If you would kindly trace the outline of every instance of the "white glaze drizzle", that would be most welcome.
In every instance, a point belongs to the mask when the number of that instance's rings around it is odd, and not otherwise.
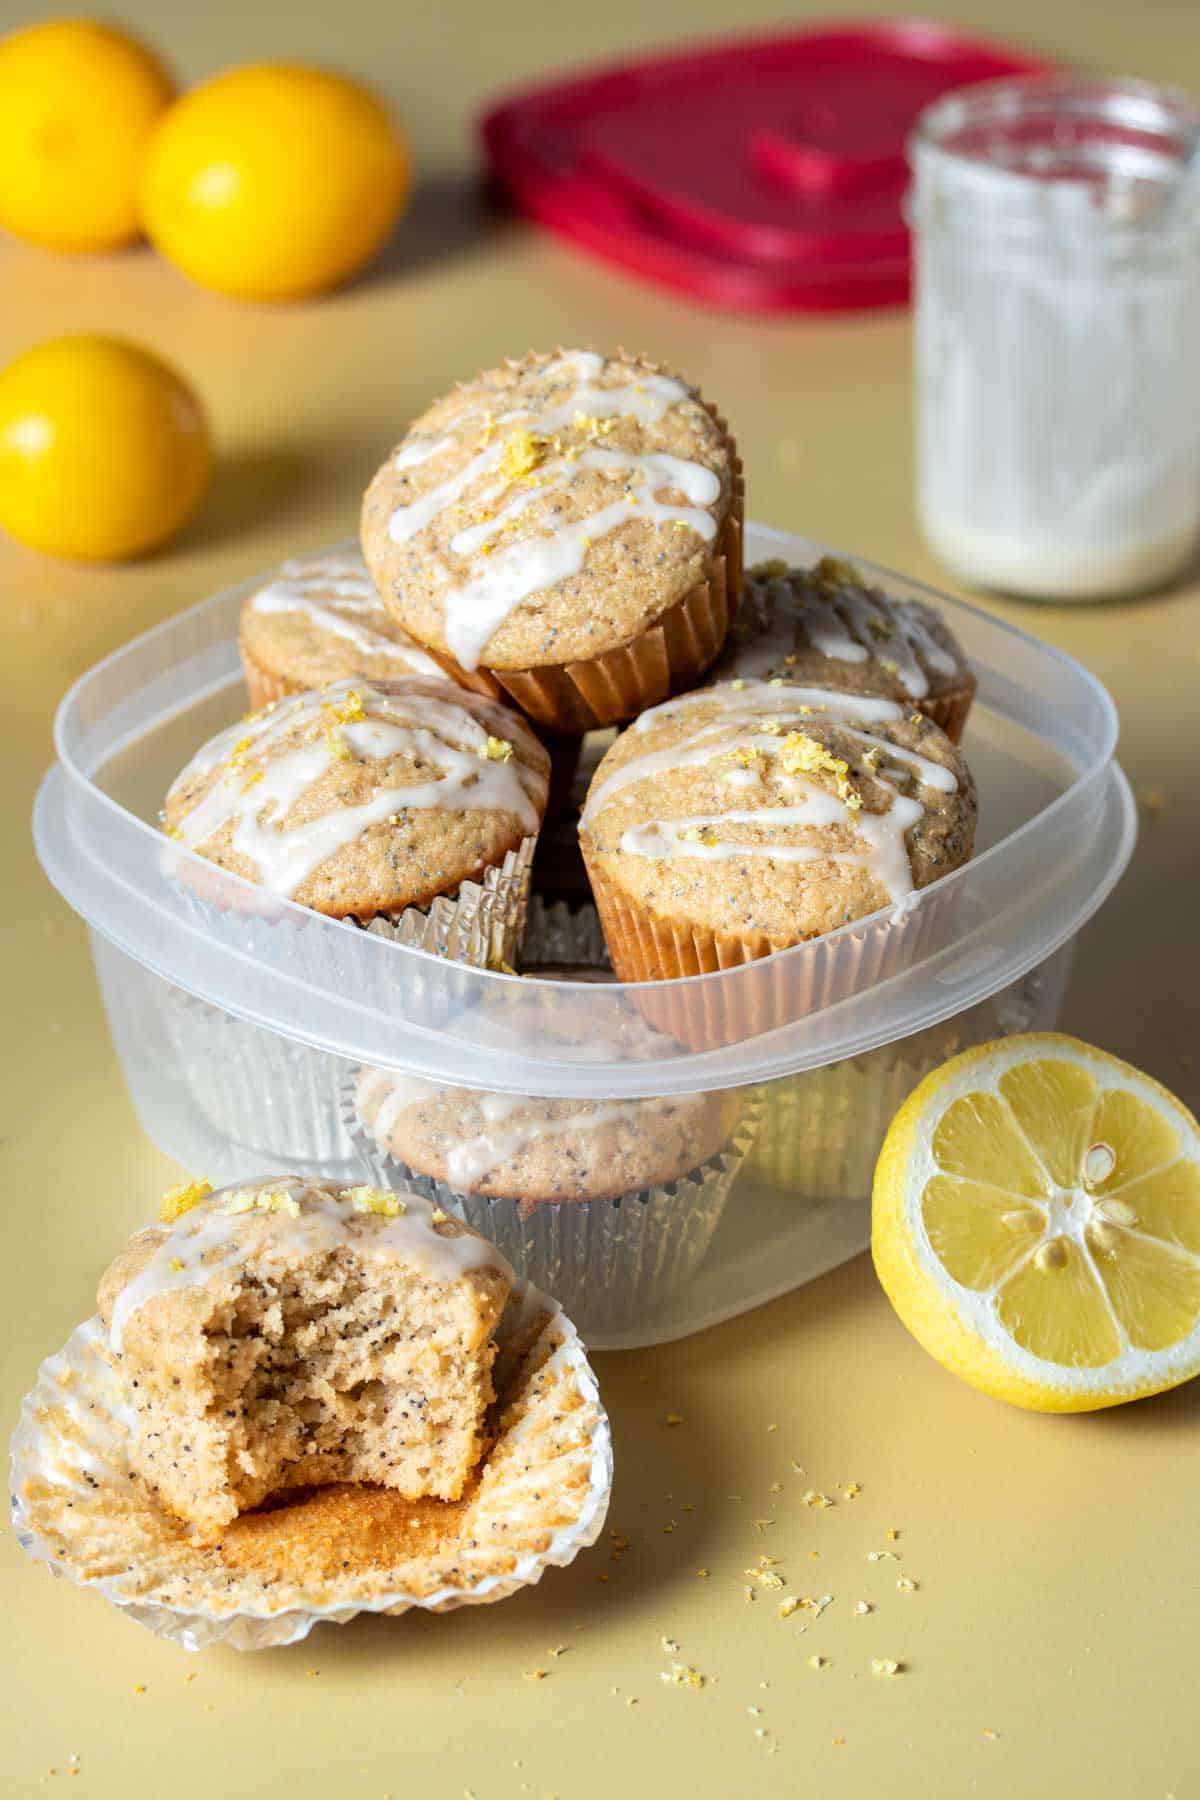
[[[360,556],[350,553],[318,559],[285,562],[271,582],[252,596],[247,609],[261,615],[302,615],[325,632],[349,642],[365,656],[388,658],[400,671],[443,679],[441,667],[391,622]]]
[[[506,737],[518,728],[513,716],[483,700],[447,688],[447,698],[439,698],[418,683],[399,682],[385,691],[361,680],[337,682],[319,694],[301,694],[282,701],[261,719],[232,727],[211,740],[186,768],[176,785],[224,765],[211,787],[177,824],[178,837],[189,848],[199,848],[232,821],[232,849],[255,864],[260,884],[275,894],[290,895],[329,857],[402,809],[493,810],[514,813],[526,834],[537,832],[539,813],[533,797],[541,792],[541,778],[514,755],[504,762],[486,756],[489,734]],[[265,761],[262,756],[299,725],[321,716],[352,757],[362,761],[416,753],[442,768],[441,777],[382,788],[362,805],[338,807],[306,823],[287,828],[278,822],[339,759],[327,739],[329,734]],[[336,723],[336,713],[357,695],[367,716],[362,722]]]
[[[833,689],[804,686],[779,679],[763,680],[749,677],[733,676],[702,690],[687,692],[663,702],[638,716],[626,730],[635,732],[653,729],[663,719],[691,708],[699,698],[721,697],[720,704],[732,708],[744,705],[756,715],[795,715],[800,708],[807,707],[814,713],[824,713],[841,720],[856,719],[869,723],[898,723],[906,716],[904,708],[895,702],[881,697],[849,694]]]
[[[222,1190],[199,1203],[168,1229],[143,1269],[123,1287],[113,1306],[108,1339],[115,1354],[120,1355],[129,1319],[158,1294],[207,1285],[245,1260],[247,1222],[262,1223],[254,1254],[259,1258],[294,1250],[328,1252],[349,1244],[363,1253],[381,1249],[403,1259],[432,1282],[450,1284],[472,1269],[494,1267],[514,1277],[501,1253],[485,1239],[467,1232],[441,1236],[434,1227],[435,1203],[411,1191],[395,1196],[404,1209],[395,1216],[358,1213],[339,1186],[296,1178],[238,1184],[245,1191],[291,1196],[300,1208],[298,1216],[276,1211],[225,1212],[221,1202],[233,1189]]]
[[[589,546],[626,523],[641,520],[655,526],[684,526],[711,543],[718,529],[711,509],[722,494],[720,478],[705,466],[661,453],[637,454],[591,447],[576,455],[549,456],[538,466],[536,482],[516,495],[496,516],[460,530],[451,541],[451,551],[465,558],[482,557],[498,533],[515,523],[538,500],[572,485],[581,469],[613,477],[621,483],[622,495],[585,518],[550,528],[535,539],[507,545],[476,564],[465,582],[447,588],[442,595],[446,644],[462,667],[475,670],[493,633],[525,598],[581,573]],[[597,420],[627,415],[647,424],[658,422],[671,407],[693,397],[685,385],[669,377],[646,373],[633,383],[607,390],[594,386],[606,363],[598,353],[572,350],[545,367],[545,377],[570,372],[580,381],[564,402],[538,413],[513,408],[489,420],[493,428],[520,420],[530,433],[547,438],[573,424],[580,415]],[[500,465],[507,449],[503,437],[493,437],[461,469],[390,515],[387,532],[394,543],[408,542],[460,499],[471,486]],[[423,439],[399,454],[419,464],[451,440],[443,439],[427,449]],[[479,496],[485,506],[507,491],[511,484],[503,478]],[[660,498],[668,490],[683,493],[687,504],[674,504]],[[477,415],[475,408],[455,421],[456,431]]]
[[[735,808],[713,814],[651,820],[625,829],[618,843],[622,853],[663,860],[682,855],[708,861],[760,858],[791,864],[828,860],[864,868],[882,885],[894,903],[908,898],[914,885],[905,836],[925,813],[920,800],[895,792],[885,814],[852,807],[802,772],[792,773],[775,768],[797,798],[791,804],[756,809]],[[807,726],[806,696],[824,692],[748,681],[736,687],[729,683],[661,705],[640,716],[632,731],[652,729],[658,720],[707,701],[714,709],[682,743],[643,753],[592,787],[582,813],[585,827],[610,800],[635,783],[742,751],[775,757],[784,743],[786,725],[803,734]],[[727,839],[706,843],[701,835],[739,824],[771,829],[848,827],[864,849],[847,851],[783,843],[773,838],[751,843]],[[949,794],[958,788],[953,771],[885,738],[852,727],[839,711],[837,729],[887,758],[910,766],[923,785]],[[734,766],[724,776],[730,786],[745,790],[757,781],[753,769]],[[888,702],[871,702],[872,707],[887,706],[889,718],[901,717],[899,708]],[[759,729],[766,715],[779,723],[775,733]],[[887,788],[893,787],[882,770],[875,769],[873,778]]]
[[[912,601],[892,600],[868,586],[850,565],[834,564],[828,577],[821,579],[822,563],[811,570],[789,570],[786,575],[747,575],[748,617],[761,621],[761,630],[739,646],[729,666],[733,673],[754,679],[775,671],[787,675],[783,666],[799,631],[818,653],[835,660],[860,664],[871,659],[894,665],[892,672],[908,696],[923,699],[929,692],[927,667],[944,676],[954,676],[958,663],[931,632],[922,607]]]
[[[356,1111],[381,1147],[389,1149],[397,1123],[406,1109],[441,1094],[460,1092],[465,1104],[475,1103],[487,1129],[452,1146],[445,1161],[450,1183],[467,1190],[537,1141],[574,1132],[585,1136],[613,1122],[635,1125],[655,1101],[643,1099],[608,1103],[580,1102],[553,1117],[546,1102],[523,1095],[464,1090],[384,1070],[364,1068],[359,1073],[356,1090]],[[522,1122],[512,1123],[522,1111],[528,1115]],[[371,1119],[371,1106],[377,1102],[377,1109]]]
[[[534,1142],[574,1132],[587,1135],[616,1122],[635,1125],[647,1101],[602,1104],[584,1103],[559,1116],[549,1116],[546,1105],[519,1095],[479,1094],[475,1097],[486,1125],[492,1128],[453,1146],[446,1157],[447,1173],[452,1184],[467,1189],[507,1163]],[[522,1123],[511,1122],[523,1110],[528,1114]]]

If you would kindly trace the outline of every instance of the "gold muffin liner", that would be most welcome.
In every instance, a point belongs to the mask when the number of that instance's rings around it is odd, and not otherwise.
[[[298,692],[305,691],[305,684],[296,682],[271,672],[250,653],[243,639],[238,637],[238,651],[249,696],[251,711],[259,711]]]
[[[467,1193],[416,1170],[380,1146],[358,1116],[354,1102],[354,1079],[349,1077],[343,1090],[343,1122],[374,1184],[402,1191],[408,1187],[431,1199],[494,1242],[522,1277],[556,1296],[586,1336],[623,1329],[641,1322],[696,1273],[709,1249],[732,1188],[756,1139],[763,1110],[757,1096],[751,1099],[720,1152],[669,1183],[639,1189],[613,1199],[533,1202]]]
[[[649,1022],[693,1050],[716,1048],[768,1032],[900,971],[918,954],[928,954],[949,938],[958,890],[939,891],[936,884],[921,893],[914,908],[893,910],[793,947],[776,947],[766,934],[700,929],[663,920],[619,890],[589,856],[585,839],[583,853],[613,970],[620,982],[645,984],[627,996]],[[724,971],[765,960],[774,965],[752,982],[703,982],[656,992],[656,984]],[[781,964],[777,959],[786,948],[796,951]]]
[[[129,1468],[127,1452],[128,1412],[116,1362],[98,1318],[78,1327],[60,1353],[43,1363],[12,1438],[13,1525],[23,1549],[57,1575],[96,1591],[152,1632],[194,1651],[217,1643],[244,1651],[296,1643],[320,1622],[345,1623],[362,1612],[397,1615],[414,1608],[435,1612],[497,1600],[539,1581],[546,1568],[566,1566],[600,1535],[612,1484],[612,1434],[576,1327],[545,1294],[519,1284],[497,1328],[496,1399],[489,1418],[495,1436],[471,1485],[460,1502],[409,1501],[378,1487],[302,1490],[233,1523],[215,1545],[197,1546],[188,1527],[158,1507]],[[314,1549],[328,1550],[328,1572],[313,1574]]]
[[[941,728],[955,744],[961,743],[977,686],[973,680],[970,685],[941,695],[929,696],[915,703],[917,710]]]
[[[722,433],[729,460],[731,483],[729,510],[714,549],[709,575],[670,606],[662,616],[630,643],[587,660],[520,671],[501,671],[484,665],[467,672],[444,650],[423,646],[452,679],[491,698],[512,700],[536,725],[570,736],[630,720],[672,695],[696,687],[721,650],[741,600],[743,568],[744,478],[736,441],[722,415],[709,402],[701,401]],[[670,373],[659,364],[644,362],[651,372]]]

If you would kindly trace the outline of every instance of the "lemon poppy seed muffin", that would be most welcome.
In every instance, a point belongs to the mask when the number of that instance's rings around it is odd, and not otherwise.
[[[351,1135],[373,1180],[400,1190],[415,1187],[498,1243],[520,1275],[557,1297],[585,1334],[620,1329],[649,1317],[701,1266],[758,1128],[756,1098],[741,1092],[696,1092],[661,1098],[571,1099],[471,1090],[383,1069],[362,1068],[346,1097]],[[472,1016],[472,1042],[490,1048],[501,1065],[506,1051],[538,1041],[597,1065],[593,1092],[609,1082],[601,1067],[662,1060],[678,1053],[678,1044],[648,1023],[641,1009],[614,992],[599,1010],[572,980],[519,983],[510,1007],[482,1008]]]
[[[415,1172],[460,1193],[516,1198],[526,1214],[538,1205],[611,1200],[623,1194],[669,1183],[712,1158],[728,1139],[739,1109],[734,1096],[699,1094],[614,1101],[568,1099],[494,1093],[448,1086],[366,1067],[358,1075],[355,1100],[356,1113],[378,1148]]]
[[[595,774],[583,816],[581,843],[615,971],[622,980],[666,979],[748,962],[896,905],[967,860],[973,847],[976,807],[974,783],[961,754],[935,724],[888,701],[744,680],[687,696],[643,715],[608,751]]]
[[[367,563],[388,611],[455,677],[494,695],[506,691],[538,724],[575,735],[626,718],[697,681],[719,652],[739,596],[742,493],[739,461],[727,427],[693,387],[640,358],[561,350],[508,362],[458,386],[419,418],[373,479],[363,500],[362,543]]]
[[[511,1290],[513,1273],[497,1250],[421,1196],[286,1177],[215,1195],[201,1182],[168,1197],[163,1224],[138,1233],[99,1283],[98,1309],[122,1373],[131,1420],[130,1464],[163,1506],[208,1536],[283,1489],[340,1482],[373,1483],[408,1496],[458,1499],[482,1452],[485,1411],[493,1398],[494,1332]]]
[[[443,670],[405,632],[384,608],[359,551],[355,549],[289,561],[245,600],[239,619],[239,651],[253,708],[262,707],[289,694],[356,677],[372,681],[416,675],[439,680]]]
[[[761,563],[746,572],[741,608],[713,677],[720,683],[734,679],[770,679],[888,699],[930,717],[956,742],[961,739],[977,683],[962,647],[937,609],[921,601],[892,599],[847,562],[826,556],[810,568],[792,568],[780,561]]]
[[[481,696],[415,677],[388,683],[338,683],[321,692],[292,696],[218,735],[188,765],[167,794],[163,819],[168,835],[222,868],[319,912],[364,923],[403,917],[483,881],[496,901],[497,924],[504,927],[499,953],[511,961],[523,916],[529,865],[547,795],[549,758],[521,717]]]

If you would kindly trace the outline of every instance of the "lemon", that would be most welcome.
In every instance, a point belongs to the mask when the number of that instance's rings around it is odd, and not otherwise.
[[[897,1113],[881,1151],[874,1182],[872,1252],[879,1277],[902,1322],[943,1366],[997,1398],[1042,1411],[1082,1411],[1108,1406],[1172,1387],[1200,1371],[1200,1130],[1194,1117],[1164,1087],[1118,1059],[1068,1036],[1047,1033],[1013,1037],[969,1050],[926,1078]]]
[[[0,525],[27,545],[67,558],[121,560],[154,548],[172,536],[197,508],[207,488],[211,469],[210,438],[200,401],[180,376],[151,352],[121,340],[98,336],[76,336],[49,340],[29,350],[0,371]]]
[[[137,194],[140,165],[150,133],[175,91],[169,74],[148,48],[122,30],[88,19],[61,19],[19,30],[0,39],[0,225],[37,245],[65,251],[101,251],[123,246],[140,235]]]
[[[184,95],[166,114],[153,136],[142,175],[141,200],[145,228],[158,250],[199,284],[239,298],[291,301],[336,287],[363,266],[388,238],[411,190],[411,163],[406,141],[386,108],[367,88],[334,73],[300,65],[260,64],[233,69]]]

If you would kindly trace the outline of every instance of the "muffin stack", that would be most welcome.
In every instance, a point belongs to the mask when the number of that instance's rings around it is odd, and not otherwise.
[[[643,1030],[701,1049],[759,1032],[897,967],[936,912],[920,896],[972,854],[976,790],[959,747],[975,681],[949,629],[929,606],[889,598],[843,562],[742,571],[743,486],[736,446],[723,417],[687,382],[642,358],[584,351],[530,354],[461,384],[417,419],[367,488],[357,551],[289,564],[244,602],[239,641],[254,713],[202,749],[168,794],[163,825],[184,850],[177,877],[198,908],[251,909],[245,884],[408,946],[484,968],[645,983],[628,1000]],[[378,1178],[416,1183],[493,1235],[532,1278],[620,1293],[660,1292],[699,1260],[664,1248],[694,1216],[702,1255],[758,1114],[713,1095],[607,1104],[414,1086],[401,1072],[365,1071],[342,1108],[348,1135]],[[682,982],[804,945],[810,953],[742,986]]]

